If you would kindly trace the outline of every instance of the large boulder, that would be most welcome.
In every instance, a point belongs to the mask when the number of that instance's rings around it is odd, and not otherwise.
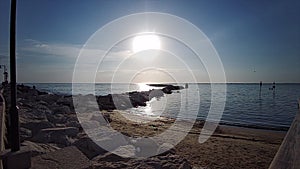
[[[21,143],[21,146],[26,146],[26,150],[27,148],[30,152],[31,150],[31,155],[32,157],[35,156],[43,154],[50,152],[56,151],[60,149],[60,148],[57,147],[53,145],[49,144],[37,143],[29,141],[25,141]]]
[[[151,139],[147,138],[137,138],[139,139],[135,139],[131,140],[131,144],[135,146],[137,150],[136,155],[139,157],[148,157],[152,155],[157,153],[159,147],[157,143]]]
[[[31,161],[32,166],[30,167],[33,169],[85,169],[90,168],[90,162],[76,147],[72,146],[71,146],[52,152],[51,152],[38,156],[32,158]]]
[[[47,120],[47,115],[53,114],[53,112],[46,106],[42,104],[37,104],[33,105],[32,103],[31,108],[25,108],[21,107],[21,109],[19,111],[20,118],[23,118],[29,121],[33,119],[36,120]]]
[[[163,93],[168,94],[172,94],[172,90],[169,88],[166,87],[162,89]]]
[[[72,112],[69,106],[63,105],[55,105],[57,104],[53,105],[52,104],[51,109],[54,113],[55,114],[71,114]]]
[[[129,92],[129,96],[131,103],[133,107],[144,106],[146,106],[146,102],[150,100],[149,95],[150,91],[139,92],[133,91],[135,92]]]
[[[91,138],[85,137],[83,138],[82,138],[74,142],[73,145],[75,146],[84,154],[90,159],[92,159],[92,158],[101,154],[103,154],[108,151],[103,149],[90,139]]]
[[[79,132],[78,128],[72,127],[65,127],[63,128],[51,128],[43,129],[37,134],[32,138],[30,140],[35,142],[44,143],[53,143],[58,145],[61,147],[69,146],[73,143],[73,139],[72,138],[76,137]]]
[[[53,128],[54,126],[53,124],[47,121],[35,120],[34,119],[29,121],[23,121],[24,119],[21,121],[20,119],[20,126],[25,128],[31,130],[33,136],[40,132],[42,129],[49,128]]]
[[[39,95],[37,98],[38,100],[43,101],[47,103],[48,103],[49,106],[55,103],[56,103],[56,102],[61,96],[54,94],[48,94],[46,95]]]
[[[28,139],[32,137],[32,131],[28,129],[21,127],[20,130],[20,134],[19,132],[20,136],[20,140],[21,142]]]
[[[48,121],[54,124],[60,123],[58,124],[66,123],[67,119],[67,117],[65,115],[61,114],[54,114],[52,115],[48,115],[47,117]]]
[[[162,143],[164,144],[160,145],[157,151],[157,154],[165,155],[170,154],[175,154],[176,152],[175,148],[173,147],[175,146],[169,143]]]
[[[89,120],[83,120],[82,122],[81,120],[81,125],[85,131],[86,130],[97,128],[101,126],[100,125],[98,121],[93,120],[87,121]]]
[[[114,104],[113,98],[111,94],[110,94],[106,96],[99,96],[98,95],[97,100],[99,107],[100,110],[112,110],[116,109],[115,105]]]
[[[75,121],[69,121],[64,125],[67,127],[75,127],[79,129],[81,129],[81,124],[77,121],[79,120]]]
[[[79,132],[78,128],[74,127],[64,127],[62,128],[54,128],[42,129],[41,132],[44,133],[42,132],[47,133],[52,133],[64,135],[72,137],[78,136],[77,135]]]
[[[56,104],[61,105],[67,106],[68,107],[72,107],[73,106],[73,102],[72,97],[66,96],[64,96],[60,98],[56,101]]]
[[[150,90],[149,93],[149,97],[150,99],[155,98],[153,97],[159,98],[164,96],[164,94],[162,90],[154,89],[152,90]]]
[[[94,164],[96,164],[102,161],[110,162],[114,162],[127,161],[130,159],[128,158],[124,158],[113,153],[109,152],[106,153],[101,155],[99,155],[97,156],[92,159],[93,162],[94,160]]]

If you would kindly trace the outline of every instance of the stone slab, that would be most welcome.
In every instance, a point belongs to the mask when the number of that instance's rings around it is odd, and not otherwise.
[[[59,150],[38,156],[32,158],[31,162],[32,166],[32,169],[82,169],[90,167],[90,160],[79,150],[74,146],[70,146]]]

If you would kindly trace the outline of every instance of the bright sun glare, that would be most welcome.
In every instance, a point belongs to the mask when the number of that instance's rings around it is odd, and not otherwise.
[[[160,49],[160,45],[161,46],[159,37],[156,35],[150,34],[152,35],[147,34],[149,35],[139,35],[135,37],[134,37],[132,45],[132,49],[134,53],[136,53],[144,50],[155,49]]]

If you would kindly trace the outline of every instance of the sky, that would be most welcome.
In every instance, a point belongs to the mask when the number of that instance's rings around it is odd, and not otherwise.
[[[211,42],[217,52],[224,67],[227,82],[296,82],[300,83],[300,1],[296,0],[255,0],[251,1],[241,0],[229,0],[225,1],[215,0],[206,1],[198,0],[193,1],[177,0],[91,0],[87,1],[77,0],[29,0],[23,1],[19,0],[17,4],[17,79],[18,83],[35,82],[72,82],[75,64],[81,50],[92,35],[105,25],[121,17],[132,14],[144,12],[159,12],[174,15],[187,20],[201,30]],[[170,81],[174,75],[180,82],[191,81],[190,75],[183,65],[182,60],[190,66],[197,82],[210,82],[208,74],[203,63],[193,60],[194,56],[187,51],[183,54],[184,47],[171,39],[160,37],[162,46],[173,46],[174,51],[182,52],[181,61],[175,56],[165,51],[140,52],[140,54],[135,55],[131,53],[133,39],[129,39],[116,45],[114,50],[105,58],[97,70],[96,82],[112,82],[112,76],[119,77],[115,82],[120,82],[127,80],[138,82]],[[8,66],[9,58],[9,22],[10,0],[0,0],[0,63]],[[85,75],[83,71],[78,81],[86,82],[86,76],[90,73],[87,65]],[[100,37],[100,42],[107,39],[114,34]],[[151,70],[146,67],[157,67],[157,70]],[[115,31],[123,31],[122,26]],[[85,57],[88,61],[92,62],[89,57]],[[94,52],[95,57],[100,53]],[[122,63],[118,70],[115,68]],[[215,66],[216,71],[221,68]],[[195,38],[190,40],[200,40]]]

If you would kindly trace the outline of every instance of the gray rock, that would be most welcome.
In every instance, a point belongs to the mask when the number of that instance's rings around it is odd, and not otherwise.
[[[31,151],[31,155],[34,156],[40,155],[43,154],[50,152],[51,152],[61,149],[53,145],[49,144],[36,143],[29,141],[23,141],[25,142],[21,143],[21,146],[26,146],[27,149]]]
[[[138,157],[147,157],[151,156],[156,155],[158,148],[158,146],[156,142],[148,138],[140,138],[133,141],[132,140],[132,144],[136,147],[137,150],[136,155]]]
[[[67,147],[59,150],[58,151],[50,152],[49,153],[34,157],[31,159],[32,165],[32,169],[79,169],[90,168],[90,162],[76,147],[72,146],[71,147]]]
[[[32,133],[31,130],[21,127],[20,130],[20,140],[21,142],[28,139],[32,137]]]
[[[72,137],[78,136],[77,135],[79,132],[78,128],[74,127],[65,127],[63,128],[52,128],[42,129],[41,132],[48,133],[54,133],[64,135],[66,135]]]
[[[189,162],[188,161],[184,161],[179,167],[179,169],[191,169],[192,168]]]
[[[38,111],[37,112],[41,113],[42,114],[46,114],[44,115],[49,114],[53,114],[53,112],[48,108],[49,107],[43,104],[38,104],[34,106],[34,109]]]
[[[34,120],[30,120],[29,122],[24,121],[20,119],[21,123],[20,121],[20,126],[25,128],[31,130],[33,136],[37,134],[41,130],[47,128],[51,128],[55,126],[51,123],[47,121]]]
[[[44,101],[40,100],[38,103],[38,104],[46,106],[48,106],[48,103]]]
[[[19,109],[20,122],[20,126],[27,129],[31,130],[32,134],[33,135],[34,135],[41,130],[41,129],[46,128],[54,127],[54,125],[48,121],[47,116],[49,116],[53,113],[52,112],[47,106],[40,104],[34,104],[30,105],[32,106],[31,108],[25,107],[22,106],[20,110]]]
[[[69,106],[62,105],[58,105],[53,108],[52,109],[55,114],[70,114],[71,112],[71,110]]]
[[[36,135],[32,138],[30,140],[35,142],[44,143],[53,143],[59,145],[60,147],[69,146],[73,143],[73,141],[72,137],[76,137],[79,132],[78,128],[72,127],[66,127],[64,128],[53,128],[43,129]]]
[[[124,145],[126,146],[121,146],[115,150],[111,152],[113,153],[124,158],[136,157],[135,156],[135,154],[136,150],[134,146],[132,145]]]
[[[75,127],[79,129],[81,128],[81,124],[77,121],[70,121],[66,123],[65,126],[68,127]]]
[[[89,121],[85,120],[81,122],[81,127],[82,125],[83,129],[87,130],[90,129],[98,128],[100,125],[98,121],[90,120]]]
[[[55,124],[58,123],[66,123],[67,119],[67,116],[66,116],[62,114],[54,114],[52,115],[48,115],[47,117],[48,121]]]
[[[95,112],[97,113],[92,113],[90,120],[101,122],[102,122],[104,117],[100,112]],[[109,117],[109,116],[110,115],[106,116]]]
[[[47,119],[47,118],[46,114],[42,111],[36,110],[38,109],[30,109],[32,110],[23,109],[22,111],[22,108],[19,112],[19,113],[21,120],[24,120],[24,122],[32,120],[42,120],[46,121]]]
[[[97,156],[92,159],[92,160],[95,164],[100,163],[105,161],[108,162],[120,163],[122,161],[126,161],[130,160],[130,158],[126,158],[122,157],[110,152],[107,152],[107,153],[100,155]]]
[[[175,154],[176,152],[176,150],[175,150],[173,145],[168,143],[162,143],[164,144],[160,145],[157,151],[157,154],[169,154],[167,153]]]
[[[60,128],[69,127],[71,126],[66,126],[65,124],[57,123],[55,124],[55,128]]]
[[[112,120],[109,113],[102,113],[103,116],[106,121],[110,123],[111,121],[112,123]]]
[[[59,147],[63,147],[70,146],[72,144],[73,140],[67,136],[65,135],[57,135],[48,133],[46,134],[39,134],[29,140],[31,141],[41,143],[52,143]]]
[[[56,102],[58,105],[62,105],[66,106],[71,107],[73,106],[73,102],[72,97],[63,97],[59,98]]]
[[[100,155],[98,154],[103,154],[107,152],[107,151],[103,149],[91,140],[90,138],[86,137],[81,139],[80,139],[74,142],[73,145],[75,146],[90,159],[92,159],[94,157]]]
[[[98,144],[100,146],[105,147],[106,150],[112,151],[122,146],[128,145],[128,141],[122,134],[106,129],[108,128],[103,126],[92,130],[85,130],[86,133],[92,138],[93,138],[97,145]]]
[[[77,114],[73,113],[72,114],[68,114],[67,117],[68,117],[67,121],[69,122],[74,121],[78,122]]]
[[[56,103],[56,102],[61,96],[53,94],[48,94],[46,95],[40,95],[37,97],[38,99],[47,103],[49,104],[47,105],[51,105],[55,103]]]

